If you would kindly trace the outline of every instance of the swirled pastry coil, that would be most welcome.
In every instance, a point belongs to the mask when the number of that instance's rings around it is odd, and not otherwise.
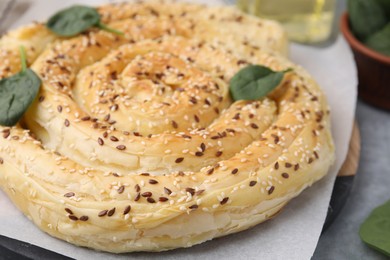
[[[38,226],[49,234],[75,244],[109,252],[158,251],[190,246],[214,238],[246,229],[273,216],[292,198],[326,174],[333,161],[334,152],[326,100],[318,86],[305,71],[274,52],[251,47],[239,41],[216,41],[207,33],[206,20],[193,21],[194,17],[224,17],[221,22],[239,13],[230,9],[210,9],[193,5],[177,4],[162,5],[158,8],[152,4],[125,4],[101,7],[99,11],[110,26],[125,32],[125,38],[94,29],[82,35],[67,39],[56,38],[38,24],[7,35],[0,40],[1,54],[7,67],[0,67],[0,77],[14,74],[19,68],[16,50],[20,44],[28,45],[31,68],[42,78],[42,86],[38,97],[24,116],[22,124],[11,128],[1,126],[0,149],[0,185],[18,207]],[[229,96],[228,83],[231,77],[248,63],[259,64],[278,70],[293,68],[276,90],[261,100],[232,102]],[[252,23],[257,24],[260,20],[240,14],[234,21],[240,29]],[[195,33],[188,29],[187,25],[203,28],[203,33]],[[233,31],[236,39],[246,38],[239,29]],[[217,36],[223,40],[225,33]]]

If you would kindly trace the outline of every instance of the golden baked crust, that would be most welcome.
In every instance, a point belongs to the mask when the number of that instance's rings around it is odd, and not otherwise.
[[[37,99],[27,112],[21,124],[15,127],[0,127],[0,185],[13,201],[35,224],[48,233],[74,244],[111,252],[158,251],[194,245],[216,237],[244,230],[273,216],[292,198],[326,174],[333,161],[334,151],[329,122],[329,113],[324,95],[314,81],[305,71],[269,49],[285,50],[285,35],[275,23],[247,16],[231,8],[207,8],[195,5],[172,3],[141,3],[102,6],[99,10],[105,23],[126,33],[124,38],[95,29],[76,37],[62,40],[48,32],[42,24],[36,24],[11,32],[0,39],[0,78],[12,75],[20,69],[17,48],[23,44],[28,50],[28,58],[32,69],[42,78],[42,86]],[[237,71],[249,63],[262,65],[278,70],[293,68],[285,77],[281,85],[267,97],[261,100],[231,102],[227,83]]]

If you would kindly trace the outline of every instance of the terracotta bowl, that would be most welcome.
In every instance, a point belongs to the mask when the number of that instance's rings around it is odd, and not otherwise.
[[[359,83],[358,87],[359,97],[368,103],[381,108],[390,110],[390,57],[379,53],[367,47],[357,40],[350,30],[348,14],[344,13],[341,18],[340,29],[351,48],[356,62],[358,73],[358,79]]]

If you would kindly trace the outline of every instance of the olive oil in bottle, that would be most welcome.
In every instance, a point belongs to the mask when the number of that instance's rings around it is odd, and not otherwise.
[[[237,0],[237,6],[244,12],[265,18],[279,21],[285,28],[291,40],[304,43],[315,43],[327,40],[331,33],[332,25],[334,16],[335,2],[337,0]]]

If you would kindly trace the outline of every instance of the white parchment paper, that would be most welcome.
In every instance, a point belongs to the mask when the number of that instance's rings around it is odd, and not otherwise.
[[[314,76],[326,93],[332,112],[332,129],[336,147],[336,161],[329,174],[322,180],[314,185],[288,204],[282,212],[275,218],[246,231],[211,241],[186,249],[181,249],[160,253],[135,253],[123,255],[108,254],[74,246],[49,236],[41,231],[13,206],[4,193],[0,190],[0,234],[31,243],[50,250],[78,259],[154,259],[253,259],[310,259],[316,247],[326,215],[335,177],[346,156],[354,118],[357,93],[356,71],[352,56],[345,41],[340,36],[332,46],[325,48],[311,47],[292,44],[291,49],[291,59],[304,67]],[[86,4],[96,5],[108,1],[100,0],[49,0],[34,0],[32,5],[28,12],[23,15],[13,27],[26,24],[34,20],[44,20],[57,10],[76,2]],[[193,2],[220,4],[218,0],[205,0]]]

